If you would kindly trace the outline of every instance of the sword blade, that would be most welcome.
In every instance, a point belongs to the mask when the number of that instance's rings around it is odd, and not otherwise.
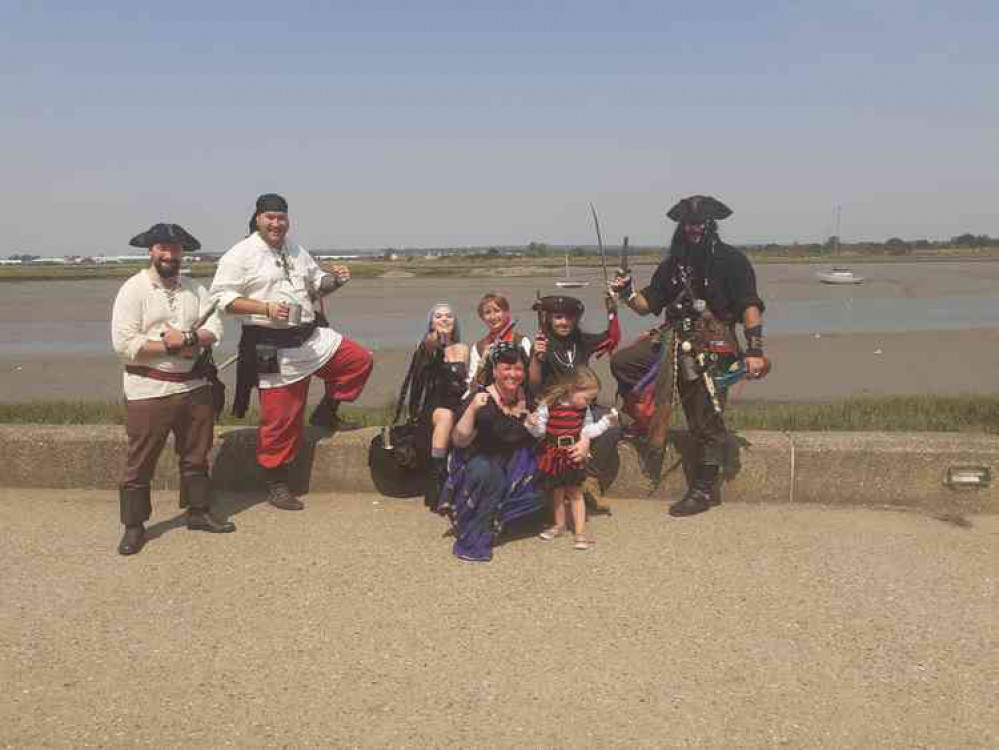
[[[216,367],[218,373],[220,373],[231,366],[237,361],[239,357],[238,353],[233,355],[221,364]]]
[[[598,217],[593,203],[589,203],[598,241],[598,245],[601,263],[605,286],[609,283],[609,279],[607,271],[606,259],[600,226]]]

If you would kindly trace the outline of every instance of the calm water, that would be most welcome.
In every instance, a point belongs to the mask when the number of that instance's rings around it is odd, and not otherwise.
[[[819,284],[814,276],[818,266],[792,265],[760,265],[757,270],[760,290],[767,303],[766,324],[767,335],[928,331],[999,327],[999,263],[956,262],[952,263],[906,263],[859,265],[854,268],[867,279],[863,285],[838,287]],[[474,313],[475,301],[488,290],[507,292],[523,330],[536,328],[530,306],[536,292],[555,293],[552,276],[523,278],[409,279],[358,279],[329,299],[329,314],[335,328],[376,349],[409,347],[424,329],[427,310],[437,300],[451,300],[466,327],[465,338],[481,335],[481,327]],[[108,354],[110,307],[121,280],[0,283],[0,358],[63,354],[92,355]],[[574,274],[591,280],[590,286],[575,292],[587,304],[589,328],[596,329],[601,325],[601,272],[582,270]],[[626,338],[648,328],[652,322],[624,310],[622,317]],[[222,350],[233,351],[239,329],[230,317]],[[638,268],[636,275],[643,284],[651,275],[652,267]]]

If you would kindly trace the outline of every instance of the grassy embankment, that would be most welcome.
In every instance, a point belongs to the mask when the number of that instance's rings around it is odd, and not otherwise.
[[[459,256],[432,259],[421,257],[388,260],[377,258],[347,261],[353,276],[357,278],[376,278],[387,274],[437,278],[509,275],[529,276],[535,273],[547,274],[563,267],[564,256]],[[837,254],[800,254],[792,252],[751,250],[748,256],[757,264],[781,263],[831,265],[873,263],[999,260],[999,249],[942,248],[903,256],[845,252]],[[0,266],[0,281],[79,280],[105,278],[125,278],[135,273],[142,265],[48,265]],[[642,248],[632,251],[631,264],[638,266],[656,265],[660,259],[660,248]],[[215,263],[196,263],[186,267],[191,277],[210,278],[215,272]],[[576,254],[572,260],[574,268],[600,268],[597,256]],[[613,269],[618,261],[617,248],[609,248],[607,255],[608,268]]]
[[[956,432],[999,434],[999,396],[892,396],[888,397],[861,397],[826,403],[788,403],[756,401],[742,401],[729,408],[726,418],[729,426],[737,430],[812,431],[879,431]],[[41,401],[15,404],[0,404],[0,424],[123,424],[124,410],[122,404],[79,401]],[[392,416],[392,407],[343,409],[346,416],[367,426],[385,425]],[[252,411],[246,418],[237,420],[227,415],[222,420],[223,425],[254,425],[258,416]]]

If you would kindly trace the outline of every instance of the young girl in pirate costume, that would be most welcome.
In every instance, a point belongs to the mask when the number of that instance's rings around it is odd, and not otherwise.
[[[554,524],[540,534],[542,539],[551,540],[563,534],[566,528],[566,505],[570,506],[575,537],[574,545],[577,550],[587,550],[591,543],[585,529],[586,513],[582,485],[586,478],[586,464],[591,441],[617,424],[617,412],[612,410],[598,421],[594,421],[591,408],[599,393],[600,383],[596,375],[588,366],[578,366],[567,376],[557,381],[543,393],[537,409],[526,421],[527,429],[536,437],[545,437],[538,463],[538,469],[552,493]]]
[[[477,306],[477,314],[488,329],[487,334],[470,348],[468,374],[469,394],[474,390],[473,383],[482,383],[482,371],[491,348],[501,341],[514,342],[520,345],[527,356],[531,354],[531,340],[515,330],[515,323],[512,319],[509,302],[504,295],[490,291],[482,297]]]
[[[535,393],[541,392],[560,379],[571,375],[577,367],[589,365],[591,358],[597,358],[614,351],[620,339],[616,298],[607,296],[607,329],[600,333],[592,333],[582,330],[580,325],[585,308],[580,300],[570,296],[553,295],[539,298],[532,307],[538,315],[539,330],[535,336],[529,372],[531,390]],[[609,512],[598,498],[616,472],[617,462],[617,446],[621,431],[615,428],[604,433],[592,446],[592,460],[587,463],[587,480],[584,485],[584,497],[592,512]],[[608,410],[595,406],[595,415],[598,419]]]

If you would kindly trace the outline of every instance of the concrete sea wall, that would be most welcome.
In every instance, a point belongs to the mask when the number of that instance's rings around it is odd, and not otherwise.
[[[983,489],[953,489],[945,484],[948,469],[957,466],[983,467],[995,478],[999,465],[999,437],[950,433],[800,433],[746,432],[734,437],[724,493],[725,502],[808,503],[916,508],[959,513],[999,512],[999,492],[994,483]],[[127,446],[122,426],[52,426],[0,425],[0,487],[115,489]],[[377,492],[368,462],[369,444],[379,430],[371,428],[332,436],[310,428],[293,474],[300,492]],[[673,434],[673,446],[661,469],[632,442],[619,444],[619,464],[605,493],[609,497],[675,497],[685,487],[685,459],[690,452],[686,434]],[[222,490],[252,490],[262,486],[254,458],[255,430],[245,428],[219,428],[212,456],[213,485]],[[158,465],[154,487],[165,489],[177,486],[173,448],[169,442]],[[649,477],[662,474],[658,484]]]

